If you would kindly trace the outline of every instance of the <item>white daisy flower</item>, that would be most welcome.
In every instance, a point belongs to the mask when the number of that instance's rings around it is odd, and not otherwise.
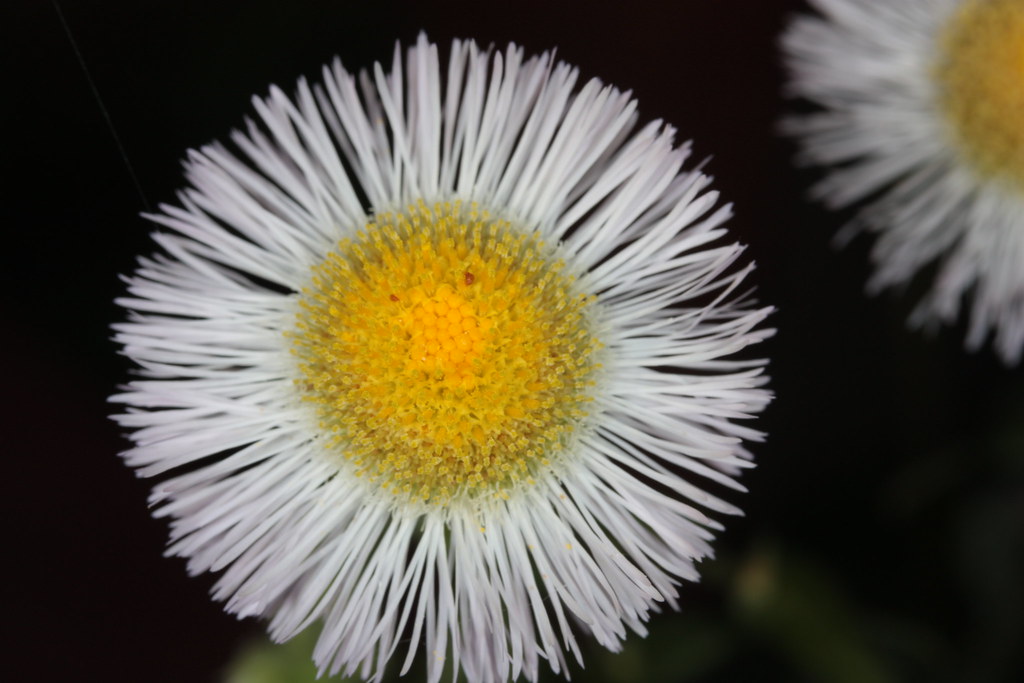
[[[876,267],[868,290],[906,285],[919,271],[934,272],[934,285],[910,317],[915,327],[954,322],[969,299],[968,348],[975,350],[993,333],[995,349],[1006,364],[1017,364],[1024,346],[1024,6],[1020,0],[891,0],[883,3],[858,0],[809,0],[821,16],[801,16],[794,21],[781,40],[791,72],[790,92],[820,105],[824,111],[786,121],[785,129],[799,139],[801,162],[835,167],[811,192],[832,209],[868,200],[857,221],[878,234],[872,255]]]
[[[730,356],[771,333],[758,327],[769,310],[752,306],[742,285],[752,266],[735,267],[742,247],[721,243],[729,206],[719,206],[705,174],[681,169],[690,149],[673,147],[673,130],[657,121],[633,133],[635,106],[629,95],[594,80],[576,89],[577,71],[546,54],[527,59],[516,45],[498,54],[456,40],[443,76],[436,46],[422,38],[387,70],[351,75],[337,61],[323,70],[321,85],[300,81],[293,100],[276,88],[253,104],[260,120],[231,135],[235,151],[217,143],[189,153],[180,206],[163,206],[151,219],[168,230],[153,235],[164,252],[142,260],[121,303],[130,314],[115,336],[142,375],[113,399],[128,407],[117,419],[135,443],[123,456],[142,476],[162,478],[151,496],[158,516],[172,519],[170,554],[187,557],[191,573],[222,572],[213,594],[232,614],[266,616],[273,639],[289,639],[316,621],[323,627],[313,656],[323,672],[379,678],[390,660],[404,674],[422,647],[429,680],[437,681],[446,665],[475,682],[537,677],[540,660],[566,675],[568,652],[579,662],[578,632],[616,651],[628,629],[638,633],[661,602],[676,608],[680,580],[694,580],[718,523],[705,513],[736,514],[738,510],[703,487],[743,489],[734,478],[752,462],[743,442],[762,436],[742,423],[767,403],[762,361]]]

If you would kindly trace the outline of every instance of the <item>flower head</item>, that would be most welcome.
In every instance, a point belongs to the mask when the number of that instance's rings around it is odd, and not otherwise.
[[[634,133],[635,107],[628,95],[593,80],[576,90],[577,71],[545,54],[527,60],[516,46],[495,54],[456,40],[443,78],[437,48],[422,38],[391,67],[353,77],[336,61],[313,88],[301,80],[293,101],[276,89],[253,103],[261,121],[233,134],[234,151],[218,143],[190,153],[186,166],[190,186],[151,220],[170,230],[154,235],[164,252],[142,260],[121,303],[130,313],[116,335],[142,375],[114,399],[128,408],[117,420],[133,430],[125,460],[143,476],[161,476],[152,496],[158,515],[171,518],[172,553],[188,558],[190,572],[222,571],[214,592],[231,613],[266,616],[274,639],[288,639],[316,621],[323,624],[314,656],[322,671],[378,677],[393,657],[404,673],[422,647],[430,681],[438,680],[446,659],[474,682],[537,677],[540,658],[561,672],[582,631],[613,650],[663,602],[675,607],[680,580],[693,578],[718,524],[705,513],[734,513],[735,507],[702,489],[708,484],[740,488],[734,477],[751,462],[742,442],[761,435],[740,423],[767,404],[761,361],[729,357],[769,334],[741,286],[751,267],[734,268],[742,248],[717,244],[728,214],[700,172],[681,170],[689,149],[673,147],[673,130],[655,122]]]
[[[832,208],[868,201],[859,214],[862,223],[879,234],[872,253],[876,269],[868,288],[875,290],[907,284],[920,270],[935,268],[933,287],[911,315],[913,325],[949,324],[959,318],[961,305],[969,300],[968,348],[976,349],[993,333],[995,350],[1007,364],[1017,364],[1024,349],[1024,5],[1017,0],[897,0],[885,3],[867,3],[856,0],[809,0],[821,15],[797,17],[781,41],[791,70],[790,92],[822,106],[822,111],[786,121],[785,129],[799,139],[801,161],[834,167],[812,193]]]

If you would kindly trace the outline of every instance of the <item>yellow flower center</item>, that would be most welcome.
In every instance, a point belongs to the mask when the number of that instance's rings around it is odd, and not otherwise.
[[[1024,189],[1024,3],[1019,0],[967,0],[953,15],[943,37],[943,57],[938,66],[942,105],[952,123],[954,137],[965,156],[981,174],[1006,178]]]
[[[584,417],[600,344],[590,332],[593,299],[577,291],[563,264],[536,237],[461,204],[428,206],[422,203],[403,214],[382,214],[352,240],[345,240],[314,269],[311,286],[303,292],[293,340],[303,378],[298,382],[304,397],[317,405],[322,429],[331,434],[332,446],[354,465],[356,473],[395,493],[444,505],[457,497],[504,496],[511,487],[528,482],[565,452]]]

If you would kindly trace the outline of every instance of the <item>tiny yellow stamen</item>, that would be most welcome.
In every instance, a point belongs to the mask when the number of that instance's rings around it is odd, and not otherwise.
[[[591,298],[576,291],[564,267],[536,237],[472,208],[444,204],[429,208],[422,203],[403,214],[380,215],[354,238],[343,243],[313,270],[312,284],[303,294],[293,339],[302,377],[296,384],[314,405],[334,447],[355,466],[357,474],[396,494],[444,505],[457,497],[491,495],[504,499],[512,485],[529,485],[566,450],[585,415],[599,343],[590,332]]]
[[[944,33],[942,44],[943,53],[938,66],[941,104],[952,125],[952,136],[964,155],[980,174],[1008,179],[1024,191],[1024,3],[1019,0],[968,0],[955,12]]]

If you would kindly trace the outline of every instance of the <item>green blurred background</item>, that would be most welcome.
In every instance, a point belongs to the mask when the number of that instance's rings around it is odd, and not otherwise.
[[[338,54],[351,69],[390,59],[395,39],[409,44],[421,29],[442,45],[457,36],[502,46],[512,40],[535,52],[556,47],[560,58],[637,96],[642,120],[668,119],[708,162],[723,198],[737,205],[731,227],[756,261],[760,300],[777,306],[778,337],[764,345],[777,398],[760,422],[770,440],[754,447],[759,467],[744,478],[749,494],[729,494],[747,516],[728,520],[700,584],[682,587],[682,612],[654,616],[648,638],[632,637],[618,656],[588,646],[585,669],[573,668],[572,680],[617,682],[824,681],[1016,681],[1024,670],[1024,369],[1003,369],[988,350],[972,356],[961,351],[962,326],[930,338],[904,329],[913,293],[864,298],[869,241],[862,239],[840,254],[830,246],[831,235],[850,216],[830,214],[802,200],[815,173],[791,168],[792,145],[774,135],[775,121],[793,105],[783,100],[776,35],[800,3],[795,0],[474,3],[454,2],[63,0],[57,8],[48,0],[15,0],[0,11],[5,59],[3,240],[5,453],[14,470],[3,498],[8,579],[4,586],[7,679],[263,683],[311,681],[309,638],[270,650],[259,622],[234,620],[206,597],[214,577],[188,578],[182,560],[162,558],[166,525],[147,516],[148,482],[137,480],[115,455],[126,445],[107,416],[106,398],[127,375],[129,365],[115,354],[107,326],[121,315],[111,302],[137,255],[153,249],[140,210],[172,199],[181,182],[178,161],[187,149],[224,136],[250,113],[248,98],[274,82],[289,90],[299,75],[317,77],[320,65]]]

